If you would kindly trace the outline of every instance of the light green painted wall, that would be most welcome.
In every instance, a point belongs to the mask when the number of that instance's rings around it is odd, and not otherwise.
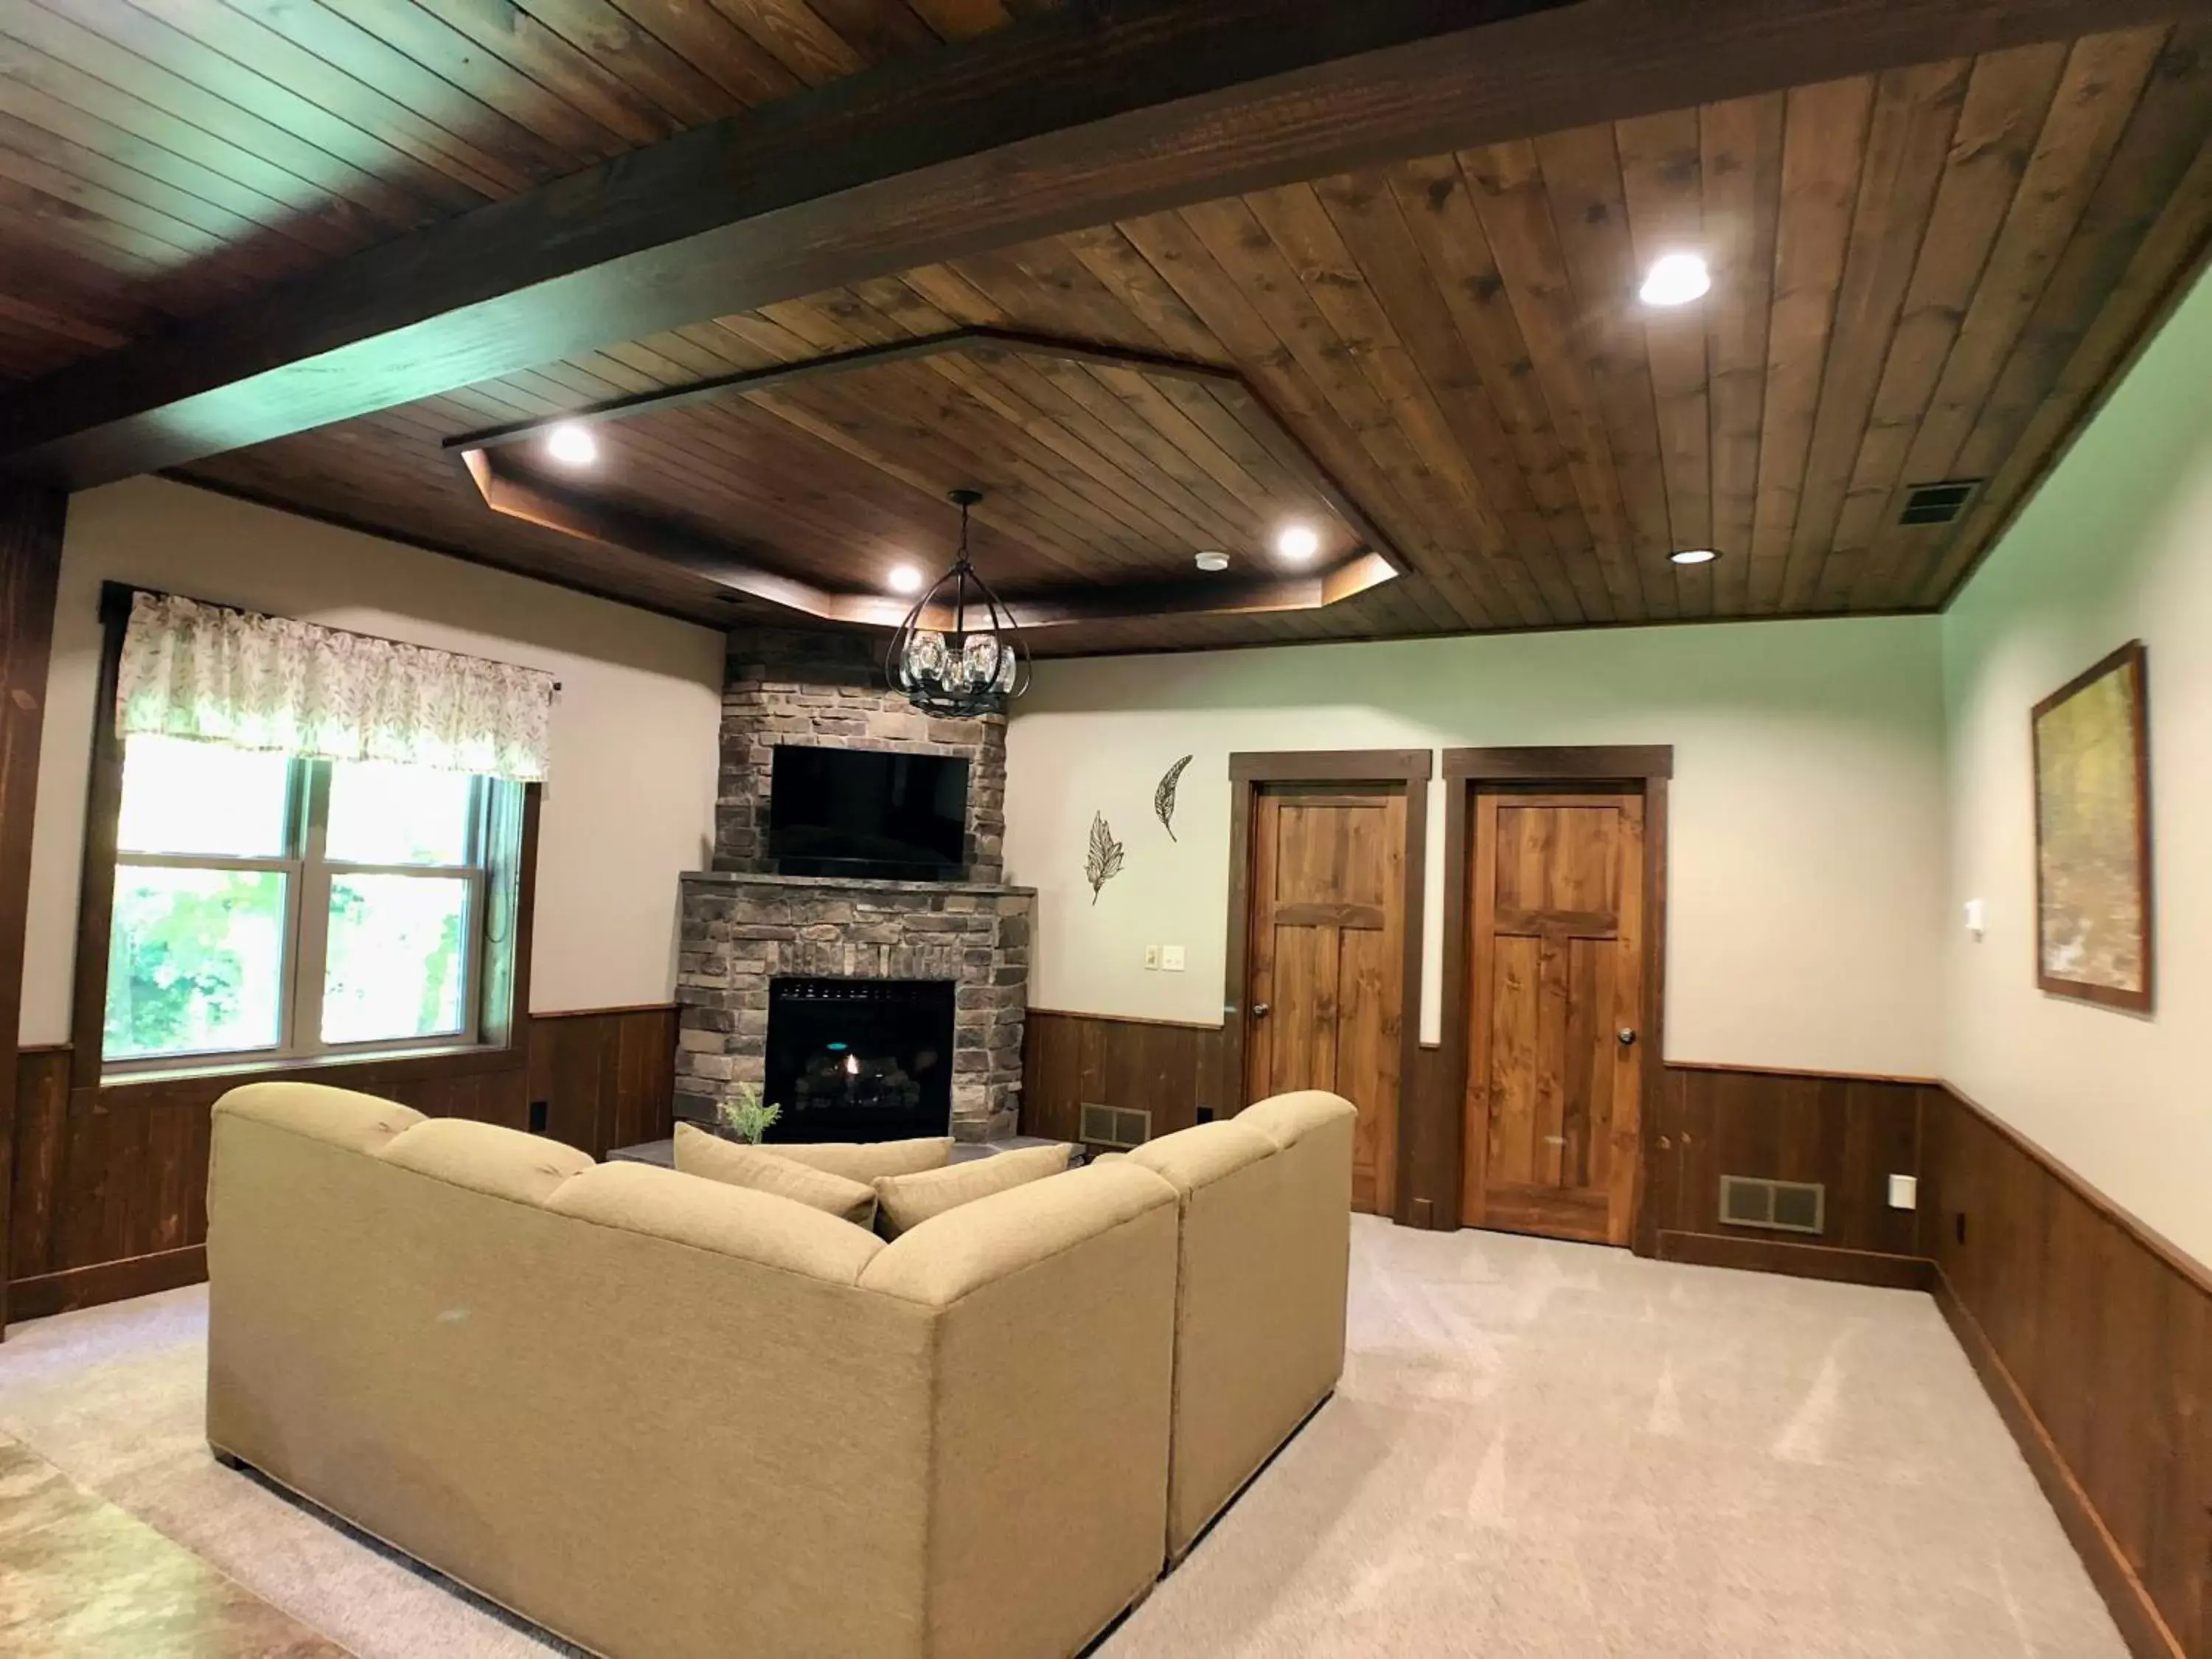
[[[1937,619],[1929,617],[1674,627],[1258,650],[1043,664],[1010,727],[1007,852],[1011,878],[1041,890],[1032,1003],[1042,1007],[1212,1022],[1222,1017],[1229,854],[1226,757],[1235,750],[1644,743],[1674,744],[1667,1053],[1674,1059],[1928,1075],[1937,1064],[1937,930],[1942,913],[1943,811]],[[1431,822],[1423,1035],[1441,1030],[1442,790],[1437,790]],[[1100,810],[1127,847],[1127,866],[1094,902],[1082,871],[1090,823]],[[1167,766],[1192,752],[1172,842],[1152,813],[1154,787]],[[1146,944],[1183,945],[1184,973],[1145,970]]]
[[[1942,620],[1954,921],[1945,928],[1945,1076],[2199,1260],[2212,1261],[2212,1091],[2205,1086],[2204,1047],[2212,1022],[2212,283],[2201,282]],[[2148,645],[2159,1007],[2148,1018],[2045,995],[2035,987],[2034,864],[2029,713],[2034,703],[2118,646],[2136,637]],[[1988,936],[1978,945],[1965,933],[1958,907],[1978,896],[1988,907]]]

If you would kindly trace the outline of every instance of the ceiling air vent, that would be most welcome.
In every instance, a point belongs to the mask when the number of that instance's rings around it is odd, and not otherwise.
[[[1147,1110],[1116,1108],[1102,1103],[1081,1103],[1079,1138],[1086,1147],[1130,1148],[1144,1144],[1149,1139],[1151,1114]]]
[[[1735,1176],[1721,1176],[1718,1212],[1724,1224],[1818,1235],[1824,1231],[1825,1188],[1821,1184],[1793,1182]]]
[[[1983,480],[1967,479],[1945,481],[1907,487],[1899,524],[1908,526],[1946,524],[1955,520]]]

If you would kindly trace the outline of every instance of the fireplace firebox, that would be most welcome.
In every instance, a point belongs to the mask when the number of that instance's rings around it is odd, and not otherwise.
[[[949,1133],[954,1059],[955,987],[952,981],[777,976],[770,983],[764,1098],[782,1107],[781,1115],[766,1136],[769,1142],[873,1141]]]

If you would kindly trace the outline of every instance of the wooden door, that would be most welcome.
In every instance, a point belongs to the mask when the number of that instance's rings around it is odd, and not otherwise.
[[[1249,949],[1246,979],[1245,1098],[1251,1101],[1288,1091],[1318,1087],[1343,1095],[1359,1109],[1355,1133],[1353,1204],[1358,1210],[1389,1214],[1395,1202],[1404,976],[1407,802],[1403,787],[1334,783],[1264,785],[1254,802],[1249,878]]]
[[[1536,793],[1482,789],[1475,795],[1469,872],[1470,959],[1463,1215],[1466,1224],[1621,1245],[1629,1240],[1636,1178],[1643,1067],[1644,801],[1641,793],[1614,790]]]

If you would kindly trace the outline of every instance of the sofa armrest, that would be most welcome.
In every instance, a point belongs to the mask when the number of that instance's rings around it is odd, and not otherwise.
[[[923,1222],[884,1249],[861,1273],[860,1289],[928,1322],[930,1339],[929,1528],[925,1652],[950,1659],[1025,1659],[1076,1653],[1155,1580],[1164,1559],[1178,1208],[1173,1188],[1139,1166],[1122,1164],[1057,1174],[968,1204]],[[1007,1572],[1008,1539],[1051,1539],[1051,1571]]]

